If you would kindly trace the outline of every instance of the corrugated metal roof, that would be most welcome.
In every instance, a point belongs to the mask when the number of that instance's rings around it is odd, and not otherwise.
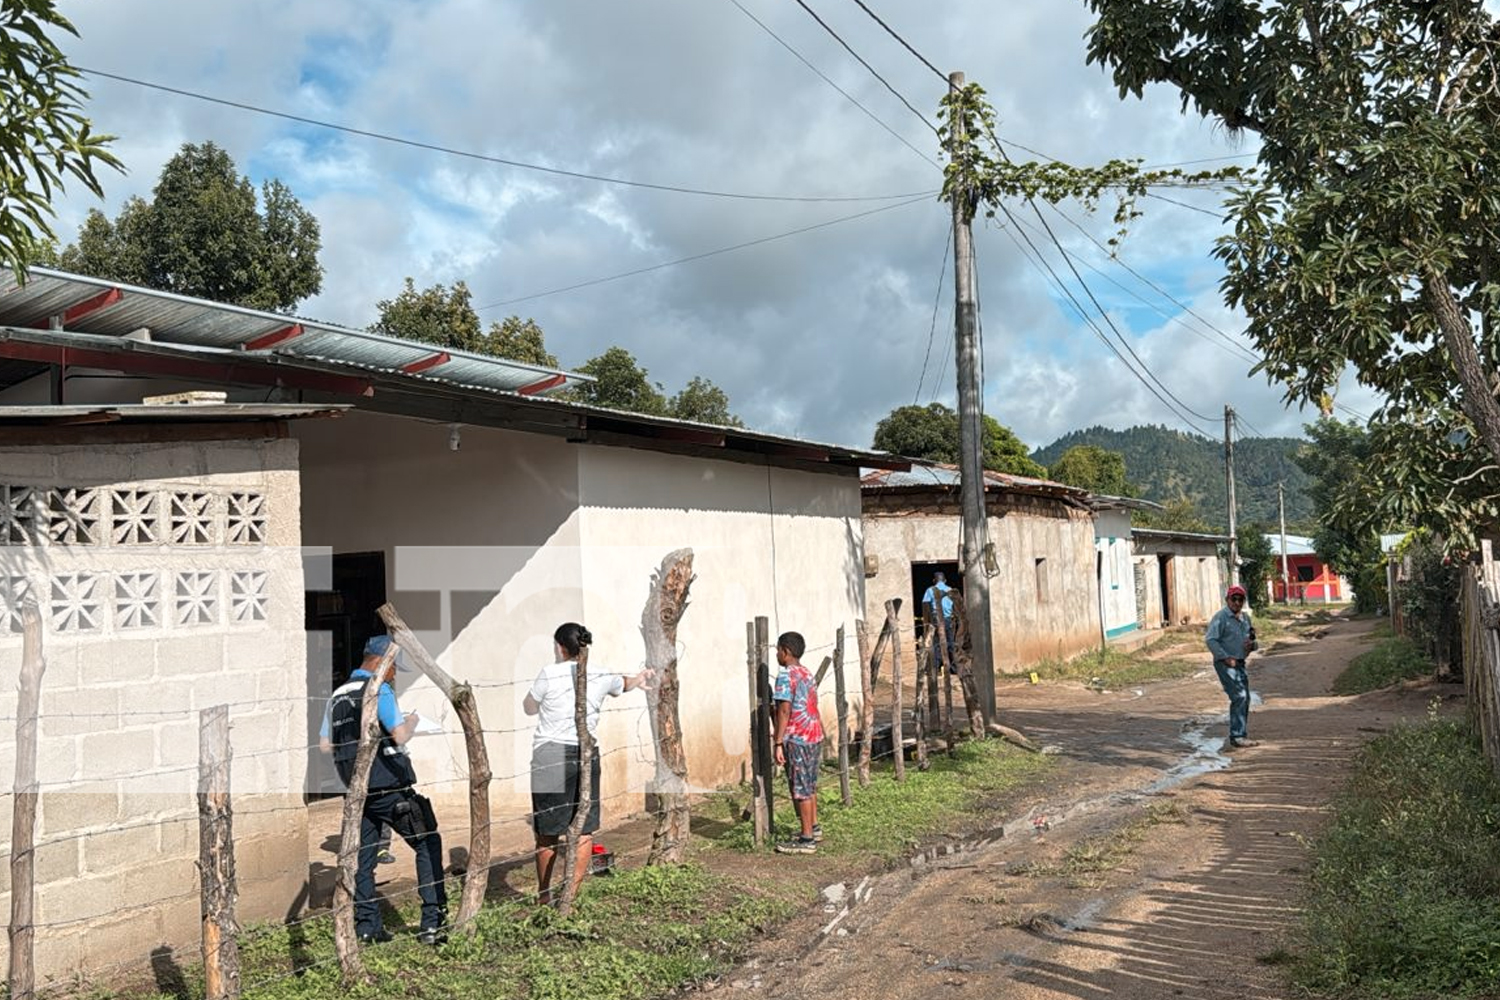
[[[22,406],[0,406],[0,424],[66,424],[120,422],[137,423],[232,422],[250,420],[280,420],[337,415],[349,409],[346,405],[315,405],[260,403],[193,403],[185,404],[28,405]]]
[[[415,342],[301,318],[260,311],[34,266],[25,284],[19,284],[11,271],[0,272],[0,326],[60,330],[116,337],[148,330],[150,341],[184,347],[235,351],[247,357],[265,355],[338,364],[375,372],[411,374],[410,366],[432,365],[419,369],[423,377],[436,382],[511,392],[559,378],[546,392],[592,380],[587,376]]]
[[[1132,533],[1134,537],[1153,538],[1169,540],[1206,541],[1208,542],[1225,543],[1230,542],[1230,536],[1217,534],[1132,527]]]
[[[892,471],[880,469],[866,471],[861,478],[862,488],[874,490],[886,489],[945,488],[957,488],[962,480],[958,467],[941,463],[918,463],[914,461],[909,471]],[[993,488],[1052,493],[1080,497],[1088,495],[1086,490],[1051,481],[990,470],[984,470],[986,489]]]

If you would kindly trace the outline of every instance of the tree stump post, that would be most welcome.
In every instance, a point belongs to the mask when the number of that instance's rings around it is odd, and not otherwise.
[[[228,705],[220,705],[200,711],[200,751],[198,797],[200,845],[200,890],[201,944],[204,969],[206,1000],[233,1000],[241,994],[241,980],[235,911],[237,898],[230,786],[232,751],[230,743]]]
[[[354,914],[355,879],[361,840],[361,824],[371,768],[379,745],[381,731],[378,716],[378,694],[382,677],[397,654],[397,646],[393,644],[386,651],[363,688],[357,750],[343,805],[338,866],[333,899],[334,935],[335,949],[346,985],[367,984],[370,980],[359,953]]]
[[[41,686],[45,668],[41,619],[35,598],[28,595],[22,608],[23,647],[16,713],[16,740],[10,861],[11,888],[9,938],[8,996],[14,1000],[32,1000],[35,995],[34,939],[35,829],[38,800],[37,757],[38,712]]]
[[[845,806],[851,805],[849,740],[850,730],[848,723],[848,705],[844,670],[845,636],[844,626],[840,625],[837,631],[833,660],[838,737],[838,763],[841,798]]]
[[[557,896],[557,912],[564,918],[570,916],[577,894],[576,875],[582,830],[591,807],[593,792],[592,784],[593,738],[587,727],[587,666],[589,647],[581,644],[574,671],[575,707],[575,727],[578,743],[578,801],[569,825],[566,836],[561,891]]]
[[[931,688],[929,664],[930,658],[923,639],[917,638],[914,643],[915,648],[914,681],[914,716],[915,762],[920,773],[929,769],[929,764],[926,744],[929,718],[924,695]]]
[[[757,737],[759,741],[762,770],[761,776],[767,835],[774,833],[774,753],[772,745],[772,693],[769,676],[770,643],[769,619],[759,615],[755,621],[756,651],[756,671]]]
[[[868,786],[870,778],[871,747],[873,735],[874,707],[873,702],[873,688],[868,668],[869,642],[865,622],[861,619],[856,621],[855,626],[861,696],[860,723],[864,736],[860,748],[857,770],[858,783],[862,787]]]
[[[893,638],[892,653],[892,737],[895,779],[900,782],[905,780],[903,717],[904,712],[903,701],[899,631],[899,604],[893,600],[888,600],[885,604],[887,615],[887,623]]]
[[[977,687],[971,668],[971,662],[968,650],[968,623],[962,602],[955,601],[956,623],[958,631],[958,639],[955,644],[958,651],[958,674],[972,737],[977,740],[984,740],[988,734],[988,729],[984,722],[982,707],[979,700]]]
[[[657,805],[656,823],[646,864],[651,865],[683,863],[690,834],[690,812],[687,795],[688,773],[680,716],[677,646],[677,628],[688,605],[689,590],[693,581],[693,550],[684,548],[669,553],[651,578],[650,595],[642,613],[641,629],[645,645],[647,667],[655,671],[655,678],[645,687],[655,752],[655,771],[653,787]]]
[[[935,670],[941,672],[944,684],[945,711],[943,717],[943,722],[947,752],[951,755],[954,750],[952,679],[956,669],[954,654],[950,647],[946,621],[942,615],[940,606],[936,600],[925,612],[935,629],[938,654]],[[938,711],[936,689],[932,696],[932,710],[935,716]],[[954,636],[953,646],[957,646],[957,636]],[[960,603],[955,601],[955,607]]]
[[[761,757],[761,743],[758,731],[759,724],[757,670],[757,648],[755,622],[751,621],[746,623],[746,665],[747,669],[749,718],[748,727],[751,802],[748,808],[752,821],[752,838],[754,846],[760,846],[769,833],[762,782],[763,768]]]
[[[491,813],[489,791],[492,775],[476,700],[470,684],[457,682],[439,665],[409,628],[391,603],[386,603],[377,610],[393,641],[453,705],[463,730],[468,768],[470,841],[468,857],[455,927],[472,932],[473,922],[484,902],[491,865]]]

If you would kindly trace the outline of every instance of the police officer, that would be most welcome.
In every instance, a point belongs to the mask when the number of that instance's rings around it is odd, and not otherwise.
[[[401,714],[391,684],[397,667],[394,658],[386,667],[378,690],[378,717],[382,734],[371,769],[362,819],[354,902],[356,932],[361,943],[389,942],[375,895],[375,872],[382,824],[396,830],[413,850],[422,912],[418,940],[434,946],[445,941],[446,891],[443,877],[442,844],[430,800],[414,791],[415,773],[405,746],[418,725],[417,713]],[[388,635],[376,635],[366,642],[362,664],[351,673],[349,681],[332,694],[329,709],[331,738],[335,766],[346,785],[351,781],[358,746],[363,689],[391,645]]]

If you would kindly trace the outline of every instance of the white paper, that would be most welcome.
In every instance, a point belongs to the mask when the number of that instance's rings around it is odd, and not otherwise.
[[[413,731],[413,735],[429,735],[442,734],[444,730],[441,724],[416,712],[418,719],[417,725]]]

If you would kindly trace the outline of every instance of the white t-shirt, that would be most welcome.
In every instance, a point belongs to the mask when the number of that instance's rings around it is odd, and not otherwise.
[[[539,704],[538,722],[533,741],[534,745],[549,742],[571,745],[578,744],[575,716],[574,679],[577,661],[564,661],[546,666],[540,671],[532,685],[529,694]],[[596,673],[590,669],[588,676],[586,722],[590,735],[596,737],[600,712],[604,698],[624,693],[624,678],[618,673]]]

